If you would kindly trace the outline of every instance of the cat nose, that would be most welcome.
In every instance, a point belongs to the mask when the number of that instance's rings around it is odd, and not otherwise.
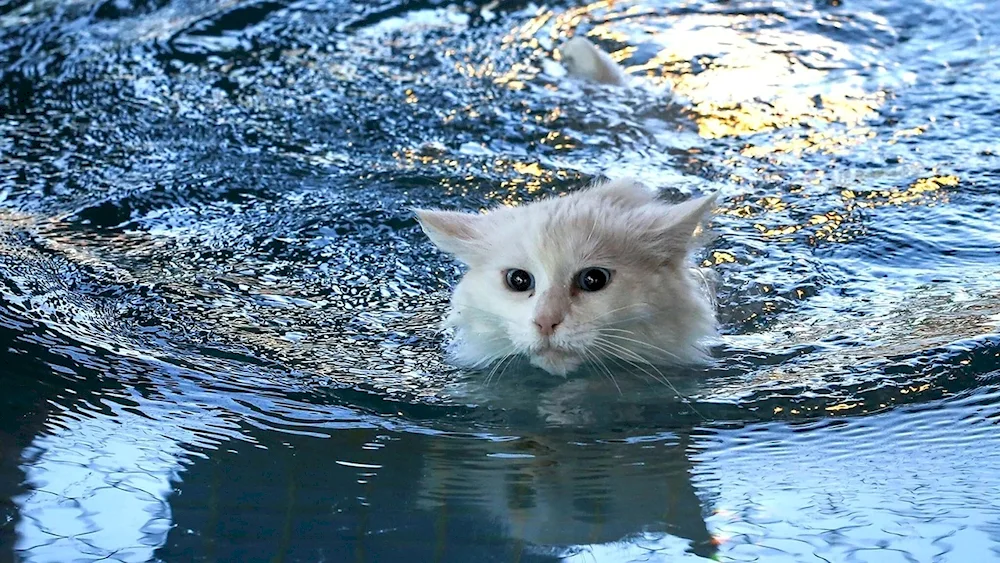
[[[544,336],[552,336],[559,325],[562,321],[562,317],[558,317],[553,315],[542,315],[535,318],[534,323],[538,329],[539,333]]]

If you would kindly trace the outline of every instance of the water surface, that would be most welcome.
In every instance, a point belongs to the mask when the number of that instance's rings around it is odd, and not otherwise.
[[[1000,558],[1000,387],[1000,238],[997,149],[1000,16],[988,3],[971,1],[643,2],[452,4],[428,2],[82,0],[69,2],[0,2],[0,474],[0,551],[20,561],[910,561],[986,561]],[[712,366],[667,372],[678,391],[620,372],[621,392],[598,376],[563,382],[518,365],[494,383],[446,365],[437,326],[460,267],[433,250],[412,219],[410,206],[477,208],[567,192],[599,177],[634,175],[673,199],[719,190],[713,237],[697,259],[717,272],[722,335]],[[552,53],[560,39],[584,33],[614,55],[637,81],[629,91],[567,81]]]

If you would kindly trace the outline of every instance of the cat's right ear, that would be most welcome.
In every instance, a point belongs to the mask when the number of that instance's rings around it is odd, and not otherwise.
[[[694,236],[698,228],[704,221],[714,207],[719,192],[710,195],[688,200],[684,202],[670,206],[665,214],[660,217],[658,226],[654,233],[654,239],[659,249],[664,252],[668,260],[675,260],[679,257],[685,257],[694,241]]]
[[[486,252],[485,243],[486,238],[483,229],[485,215],[450,211],[419,209],[413,209],[417,219],[423,230],[428,237],[440,250],[453,255],[462,262],[470,264]]]

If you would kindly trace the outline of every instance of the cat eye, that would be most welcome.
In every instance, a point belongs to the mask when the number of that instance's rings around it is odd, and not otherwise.
[[[522,292],[530,290],[534,288],[534,278],[530,273],[522,269],[510,269],[506,271],[506,283],[509,289],[516,292]]]
[[[611,280],[611,272],[604,268],[593,267],[587,268],[579,272],[576,277],[576,283],[577,287],[585,291],[592,292],[603,289]]]

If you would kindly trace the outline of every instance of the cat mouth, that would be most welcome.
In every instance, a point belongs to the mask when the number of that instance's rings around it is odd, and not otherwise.
[[[572,351],[550,346],[542,348],[533,352],[533,355],[543,358],[550,361],[559,361],[568,359],[577,356]]]
[[[530,362],[534,365],[541,368],[550,373],[564,376],[578,367],[581,362],[580,355],[574,351],[551,346],[546,346],[530,352]]]

